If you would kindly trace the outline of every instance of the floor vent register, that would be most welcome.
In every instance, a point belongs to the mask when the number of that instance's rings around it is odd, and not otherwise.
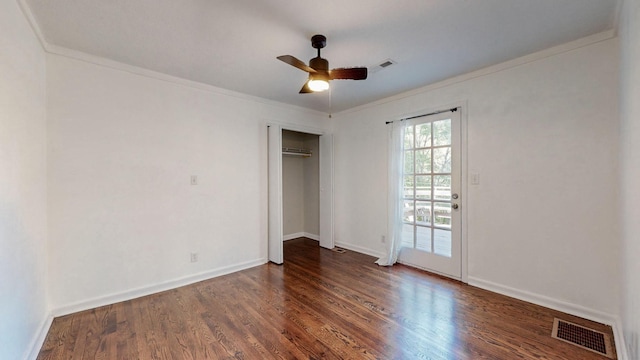
[[[576,324],[555,318],[552,333],[552,337],[575,345],[580,347],[605,356],[611,359],[614,359],[610,338],[607,334]]]

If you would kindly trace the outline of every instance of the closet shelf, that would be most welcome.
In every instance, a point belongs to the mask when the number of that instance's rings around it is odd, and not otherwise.
[[[293,148],[283,147],[282,150],[282,154],[285,155],[295,156],[310,157],[312,156],[312,151],[308,149],[297,148]]]

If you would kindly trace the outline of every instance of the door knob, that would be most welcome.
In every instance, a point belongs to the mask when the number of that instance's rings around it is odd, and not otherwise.
[[[458,204],[454,204],[456,203],[452,204],[452,208],[455,210],[458,209],[459,205],[458,207]]]
[[[452,199],[458,199],[458,195],[459,194],[455,193],[451,195]]]

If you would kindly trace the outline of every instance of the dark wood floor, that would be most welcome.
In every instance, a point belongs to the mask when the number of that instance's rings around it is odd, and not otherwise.
[[[343,254],[319,248],[316,242],[305,238],[285,242],[285,265],[268,264],[158,294],[57,318],[53,323],[38,359],[389,359],[606,359],[599,355],[551,338],[553,318],[558,317],[611,334],[611,328],[399,265],[390,268],[374,265],[375,258],[349,251]]]

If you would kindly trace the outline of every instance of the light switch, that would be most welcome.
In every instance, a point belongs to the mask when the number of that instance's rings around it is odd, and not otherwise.
[[[471,185],[479,185],[480,183],[480,175],[481,174],[473,172],[475,173],[471,173],[470,179],[471,181]]]
[[[191,185],[196,185],[198,184],[198,180],[197,175],[191,175],[190,182],[191,180]]]

